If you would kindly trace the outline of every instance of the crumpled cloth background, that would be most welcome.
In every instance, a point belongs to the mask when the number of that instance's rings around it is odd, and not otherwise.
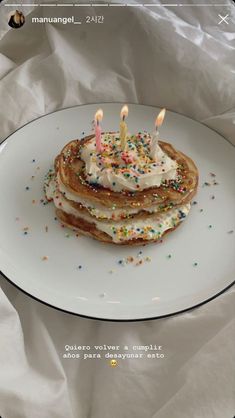
[[[111,323],[80,318],[54,310],[26,296],[2,278],[0,294],[0,415],[5,418],[161,418],[233,418],[235,412],[234,389],[235,385],[234,326],[234,288],[200,308],[171,318],[133,323]],[[13,9],[5,6],[7,1],[0,4],[0,139],[2,140],[19,127],[31,120],[57,109],[78,104],[110,101],[130,102],[160,106],[179,112],[202,122],[216,130],[235,144],[235,9],[229,0],[224,7],[99,7],[20,7],[26,16],[26,24],[19,30],[10,29],[7,24],[7,15]],[[119,360],[117,368],[111,368],[106,360],[91,360],[63,359],[64,345],[146,345],[155,344],[162,345],[166,358],[159,360]],[[75,25],[49,24],[31,24],[31,16],[75,16],[84,22],[86,15],[104,15],[104,23]],[[218,14],[226,15],[230,15],[229,24],[218,25]]]

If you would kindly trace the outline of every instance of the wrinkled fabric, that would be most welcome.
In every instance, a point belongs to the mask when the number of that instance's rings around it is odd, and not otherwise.
[[[0,138],[2,139],[16,128],[41,115],[62,108],[83,103],[123,101],[162,106],[201,121],[234,142],[235,103],[235,11],[231,1],[226,1],[227,7],[200,7],[173,7],[137,8],[105,7],[97,9],[86,7],[53,8],[49,7],[21,7],[27,17],[24,27],[18,31],[10,30],[6,22],[9,8],[1,6],[0,13],[0,39],[1,67],[6,65],[5,61],[10,61],[12,68],[1,71],[0,96],[5,105],[5,110],[1,109],[0,121],[1,129]],[[95,10],[104,15],[104,24],[91,25],[32,24],[30,18],[44,16],[74,16],[84,22],[86,16],[95,14]],[[230,15],[229,25],[225,24],[217,25],[220,19],[218,14],[226,15],[227,11]],[[25,109],[25,102],[30,111]]]
[[[132,323],[112,323],[81,318],[52,309],[28,297],[2,278],[0,294],[0,415],[4,418],[179,418],[233,418],[235,411],[234,393],[235,381],[234,342],[234,289],[229,290],[218,298],[199,308],[184,314],[165,319]],[[104,23],[95,25],[31,24],[32,16],[75,16],[83,21],[87,15],[95,15],[95,9],[88,7],[21,7],[27,19],[23,29],[13,30],[7,26],[7,16],[10,10],[1,3],[0,8],[0,141],[26,123],[55,110],[79,104],[99,102],[130,102],[164,107],[195,119],[218,131],[235,145],[235,11],[231,1],[226,1],[227,7],[158,7],[100,8],[96,13],[104,15]],[[156,343],[163,346],[165,359],[133,359],[118,361],[117,368],[111,368],[107,360],[63,359],[64,345],[147,345]],[[230,24],[218,25],[218,14],[230,13]]]

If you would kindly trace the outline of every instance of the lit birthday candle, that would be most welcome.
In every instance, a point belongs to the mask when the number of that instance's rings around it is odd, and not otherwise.
[[[127,129],[127,125],[125,121],[125,119],[128,115],[129,110],[127,105],[126,105],[121,109],[120,118],[121,116],[120,129],[120,133],[121,147],[123,151],[125,148],[126,143]]]
[[[96,149],[98,153],[100,153],[102,152],[101,135],[101,129],[100,122],[102,121],[103,117],[103,111],[104,110],[100,109],[96,112],[95,117],[95,129],[96,145]]]
[[[152,135],[152,139],[150,153],[150,157],[154,159],[155,157],[156,159],[156,153],[158,145],[159,129],[163,122],[165,117],[166,109],[162,109],[156,119],[155,124],[156,129]]]

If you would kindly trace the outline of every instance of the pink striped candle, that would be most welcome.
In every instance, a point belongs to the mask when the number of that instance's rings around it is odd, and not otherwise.
[[[103,149],[101,141],[101,129],[100,122],[102,121],[103,117],[103,113],[102,109],[100,109],[96,112],[95,117],[95,129],[96,145],[96,149],[98,153],[101,153]]]

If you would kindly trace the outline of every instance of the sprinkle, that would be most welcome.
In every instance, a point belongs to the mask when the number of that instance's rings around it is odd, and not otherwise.
[[[200,209],[200,212],[203,212],[203,209]]]
[[[32,181],[35,177],[36,176],[31,176]]]
[[[230,230],[229,229],[228,234],[232,234],[234,231],[235,230]]]
[[[212,227],[212,225],[209,225],[209,229],[213,228]]]
[[[57,217],[54,217],[55,222],[57,219]]]
[[[213,196],[212,194],[211,199],[214,200],[215,198],[214,194]]]
[[[29,229],[29,227],[25,227],[24,226],[23,231],[28,231]]]
[[[33,159],[32,162],[35,163],[35,159]]]
[[[30,188],[27,186],[24,188],[28,191]]]
[[[170,254],[166,257],[169,259],[173,256]]]
[[[47,261],[49,257],[47,256],[43,256],[42,259],[42,261]]]
[[[45,232],[48,232],[48,226],[46,224],[45,228]]]
[[[211,172],[211,174],[210,172],[211,177],[216,177],[216,174],[215,174]]]
[[[64,235],[66,236],[64,237],[69,238],[70,236],[70,234],[68,233]]]
[[[179,219],[185,218],[186,216],[186,215],[183,211],[179,210],[178,214],[179,212]]]
[[[212,185],[208,182],[204,182],[203,186],[209,186]]]
[[[197,201],[193,201],[192,203],[193,205],[197,205],[198,202]]]
[[[151,261],[151,257],[147,256],[146,258],[145,256],[145,261],[150,262]]]
[[[35,204],[36,202],[36,200],[34,198],[32,201],[32,204]]]
[[[194,262],[193,266],[195,267],[199,264],[197,262]]]
[[[27,235],[29,233],[26,231],[24,231],[24,235]]]

